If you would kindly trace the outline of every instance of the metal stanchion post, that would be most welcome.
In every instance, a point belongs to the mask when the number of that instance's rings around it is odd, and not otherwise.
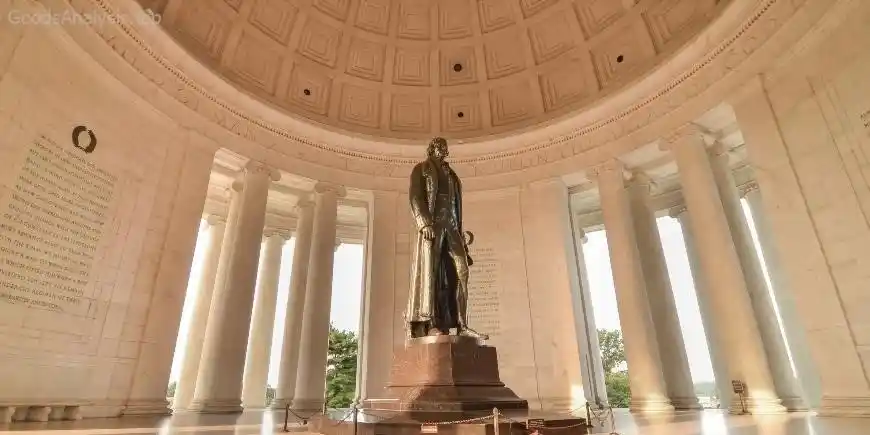
[[[285,414],[283,430],[285,432],[289,432],[288,426],[288,422],[290,411],[290,405],[289,400],[288,402],[285,406]]]
[[[493,427],[494,433],[494,435],[499,435],[499,420],[498,415],[499,417],[499,411],[497,407],[494,407],[493,409],[494,429]]]
[[[353,435],[357,435],[358,433],[358,409],[356,405],[357,404],[354,404],[353,409]]]

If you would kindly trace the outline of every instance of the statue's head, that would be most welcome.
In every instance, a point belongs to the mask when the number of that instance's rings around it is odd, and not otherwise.
[[[445,138],[440,137],[436,137],[431,139],[427,149],[427,153],[429,157],[434,157],[440,159],[444,159],[449,155],[447,142]]]

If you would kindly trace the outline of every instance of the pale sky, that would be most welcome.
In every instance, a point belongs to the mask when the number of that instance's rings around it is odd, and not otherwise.
[[[684,339],[693,382],[713,381],[714,378],[680,225],[677,220],[669,217],[658,218],[658,224]],[[359,328],[361,301],[363,286],[363,245],[340,245],[335,255],[331,321],[337,328],[357,332]],[[604,231],[588,232],[588,242],[583,246],[597,328],[620,329],[618,312],[606,239]],[[273,386],[277,385],[278,365],[283,336],[284,314],[287,300],[294,239],[284,244],[275,325],[268,383]],[[198,290],[197,284],[202,261],[204,238],[200,238],[197,244],[182,320],[176,354],[172,366],[171,381],[177,379],[187,333],[192,303]],[[747,216],[757,246],[752,216],[747,212]]]

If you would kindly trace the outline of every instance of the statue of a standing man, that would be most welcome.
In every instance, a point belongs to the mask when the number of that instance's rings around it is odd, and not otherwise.
[[[455,329],[457,334],[482,337],[467,326],[467,310],[469,266],[473,263],[468,253],[468,245],[473,239],[471,233],[466,233],[472,240],[466,240],[462,225],[462,191],[460,179],[445,160],[448,155],[448,147],[445,139],[438,137],[431,139],[427,150],[428,158],[415,166],[411,174],[409,196],[412,215],[418,231],[411,287],[406,314],[410,336],[414,338],[423,336],[449,334],[451,329]]]

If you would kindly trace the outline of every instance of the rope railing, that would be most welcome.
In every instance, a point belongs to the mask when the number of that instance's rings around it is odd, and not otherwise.
[[[550,432],[557,432],[582,427],[595,427],[592,420],[603,428],[609,422],[611,430],[608,435],[620,435],[616,430],[615,420],[612,407],[599,405],[597,410],[587,403],[584,407],[574,409],[558,415],[577,418],[576,412],[585,411],[587,416],[584,422],[559,426],[551,425],[535,428],[529,427],[530,416],[524,420],[503,413],[497,408],[493,408],[490,414],[477,417],[443,421],[426,421],[421,424],[421,433],[431,433],[425,428],[435,426],[443,426],[460,424],[485,423],[492,422],[494,435],[499,435],[499,427],[501,423],[515,424],[524,428],[528,434],[538,434],[543,431]],[[374,419],[378,422],[389,420],[394,417],[402,415],[401,411],[393,409],[380,409],[374,408],[360,409],[356,405],[345,412],[341,419],[328,422],[330,426],[338,426],[345,423],[352,418],[354,426],[354,434],[356,434],[360,415]],[[323,410],[307,416],[301,416],[295,413],[288,405],[286,408],[284,432],[289,432],[287,418],[291,414],[305,424],[312,418],[320,414],[327,415]],[[378,414],[377,412],[388,412],[394,415],[388,415]]]

